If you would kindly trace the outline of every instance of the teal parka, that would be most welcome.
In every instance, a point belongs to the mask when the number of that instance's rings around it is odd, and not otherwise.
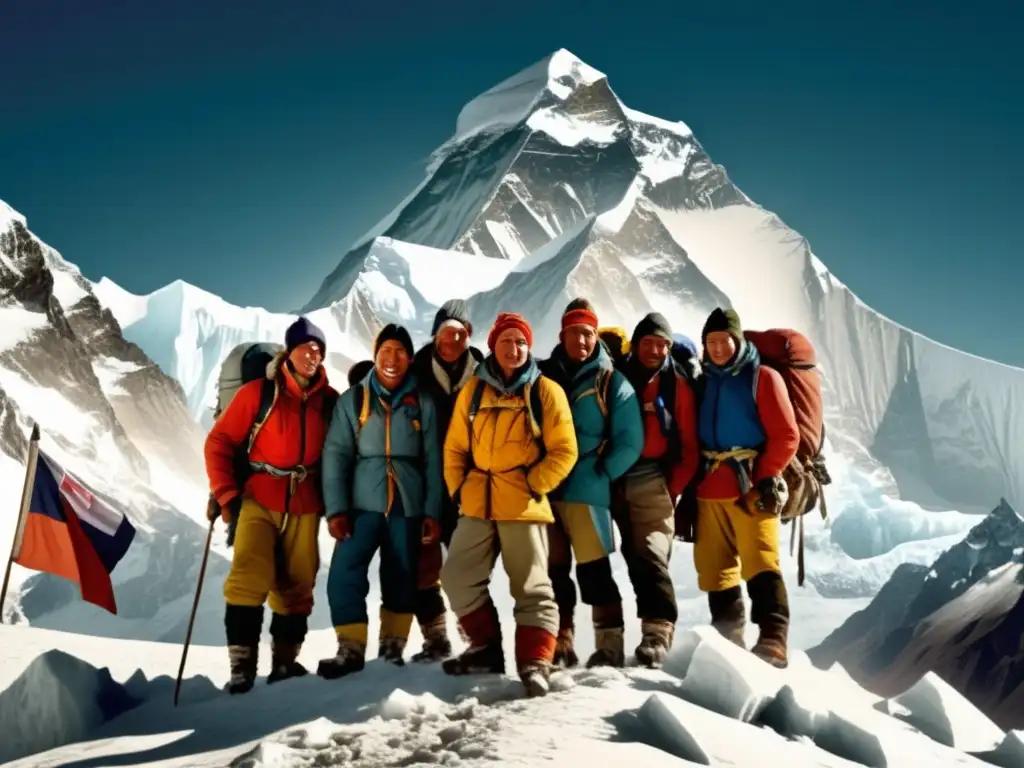
[[[400,495],[400,507],[407,516],[439,517],[443,492],[442,448],[444,436],[439,434],[436,407],[429,395],[419,390],[415,376],[411,371],[395,392],[386,391],[372,370],[360,383],[345,391],[338,399],[322,453],[322,481],[326,515],[328,519],[339,514],[359,512],[389,513],[392,509],[395,494]],[[362,389],[361,403],[357,403],[357,392]]]
[[[644,443],[644,429],[639,401],[632,386],[623,374],[615,370],[611,357],[599,343],[591,357],[577,368],[568,358],[560,344],[541,367],[544,374],[561,384],[567,395],[571,407],[579,453],[578,462],[567,479],[552,495],[553,500],[584,504],[606,509],[611,505],[611,483],[626,473],[640,457]],[[607,417],[602,411],[598,402],[596,386],[599,371],[603,370],[610,373],[607,389]]]

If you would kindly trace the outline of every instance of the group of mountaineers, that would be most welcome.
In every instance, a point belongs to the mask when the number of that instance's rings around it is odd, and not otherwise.
[[[326,588],[338,652],[320,663],[317,674],[330,680],[364,669],[368,639],[369,566],[380,552],[380,657],[401,666],[413,620],[420,625],[424,645],[413,661],[440,661],[447,675],[505,672],[502,627],[488,587],[499,553],[514,603],[515,664],[528,696],[546,694],[552,668],[578,666],[574,640],[577,597],[592,610],[595,649],[585,666],[625,666],[623,607],[608,556],[619,548],[635,597],[642,638],[634,653],[637,664],[658,668],[672,646],[678,611],[669,565],[675,537],[693,543],[698,586],[707,593],[712,625],[742,647],[746,620],[741,584],[745,582],[759,636],[751,652],[773,666],[786,667],[789,605],[780,565],[780,526],[824,502],[820,486],[830,482],[820,455],[824,435],[813,351],[805,337],[792,331],[744,332],[734,309],[715,309],[702,329],[702,353],[656,312],[643,317],[629,338],[622,328],[602,328],[590,302],[576,298],[562,313],[559,343],[545,361],[533,355],[533,329],[520,314],[500,313],[486,337],[487,357],[469,344],[473,331],[466,301],[450,300],[437,311],[429,342],[417,352],[406,328],[387,324],[373,342],[373,358],[351,367],[348,388],[340,394],[327,382],[325,334],[305,317],[288,327],[281,351],[255,344],[223,364],[221,402],[204,450],[211,491],[210,518],[228,522],[234,557],[224,588],[231,693],[245,693],[255,684],[264,603],[271,605],[271,683],[308,673],[297,659],[307,631],[319,561],[317,541],[321,516],[335,542]],[[446,596],[467,650],[455,656],[447,633]]]

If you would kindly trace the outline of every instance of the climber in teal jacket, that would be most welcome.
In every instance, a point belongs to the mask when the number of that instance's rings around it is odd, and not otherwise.
[[[430,396],[420,390],[410,367],[413,356],[412,341],[404,327],[387,325],[374,341],[374,369],[339,397],[323,449],[322,483],[329,532],[336,541],[327,583],[328,599],[339,646],[336,657],[322,661],[318,673],[329,679],[363,669],[367,640],[368,569],[375,553],[380,549],[381,618],[379,656],[401,665],[416,602],[418,555],[422,544],[438,540],[443,488],[442,437],[439,433],[436,408]]]
[[[540,365],[543,374],[559,383],[569,397],[580,458],[566,481],[551,496],[555,520],[549,532],[549,569],[560,614],[560,627],[554,663],[572,667],[579,663],[574,648],[574,612],[577,596],[571,577],[572,561],[575,554],[581,600],[592,607],[596,649],[586,666],[624,665],[622,600],[613,576],[608,556],[614,549],[611,511],[612,483],[627,472],[640,457],[644,443],[644,428],[638,397],[626,377],[614,368],[612,358],[599,339],[597,315],[586,299],[576,299],[568,305],[563,315],[560,342],[549,359]]]

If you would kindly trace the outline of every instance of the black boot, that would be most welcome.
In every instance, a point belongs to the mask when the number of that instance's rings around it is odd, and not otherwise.
[[[751,618],[760,628],[759,638],[752,650],[753,654],[775,667],[785,669],[788,665],[788,631],[790,616],[787,590],[781,575],[773,572],[762,572],[750,580],[747,585],[747,590],[752,602]]]
[[[711,625],[724,637],[741,648],[745,648],[744,636],[746,613],[741,586],[736,586],[728,589],[708,592],[708,600],[711,616]]]
[[[332,680],[363,670],[365,666],[365,648],[362,644],[347,640],[340,640],[335,657],[322,660],[318,665],[317,674],[324,679]]]
[[[272,640],[272,658],[271,671],[267,679],[269,685],[289,678],[306,676],[308,671],[297,659],[307,632],[308,620],[306,616],[284,615],[273,613],[270,629]]]
[[[227,604],[225,608],[225,626],[231,675],[226,690],[233,695],[249,692],[254,685],[258,669],[258,649],[263,620],[263,606],[240,606]]]
[[[447,659],[442,662],[442,669],[446,674],[456,676],[475,674],[505,674],[505,662],[504,653],[500,638],[484,646],[472,646],[457,657]]]

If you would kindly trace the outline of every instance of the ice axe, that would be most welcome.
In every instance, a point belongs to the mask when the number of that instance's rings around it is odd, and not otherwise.
[[[207,565],[216,518],[210,520],[194,598],[184,643],[174,691],[174,706],[177,707],[185,667],[196,615]]]

